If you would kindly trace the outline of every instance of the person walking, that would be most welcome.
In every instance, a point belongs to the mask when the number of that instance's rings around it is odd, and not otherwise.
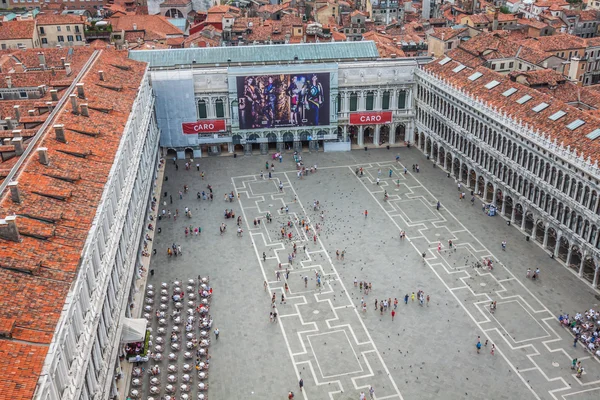
[[[478,339],[477,345],[476,343],[477,354],[480,354],[481,347],[481,343]]]
[[[428,307],[429,307],[430,297],[429,293],[426,298],[427,306]]]
[[[220,333],[218,328],[217,327],[214,331],[216,341],[217,340],[218,342],[219,335]]]
[[[406,305],[408,304],[409,295],[407,293],[404,297],[405,306]]]
[[[365,218],[369,217],[368,216],[368,211],[366,210],[365,209],[364,214]]]
[[[493,356],[495,352],[495,344],[492,344],[491,351],[491,355]]]
[[[411,301],[414,302],[415,300],[415,294],[416,293],[412,292],[411,297]]]
[[[302,392],[304,384],[302,377],[299,381],[299,390]]]
[[[373,387],[371,386],[369,390],[369,395],[371,400],[373,400],[375,395],[375,391]]]
[[[394,318],[396,314],[396,312],[397,311],[393,310],[391,312],[392,321],[394,321]]]
[[[393,171],[391,167],[389,170],[389,178],[391,178],[393,173]]]

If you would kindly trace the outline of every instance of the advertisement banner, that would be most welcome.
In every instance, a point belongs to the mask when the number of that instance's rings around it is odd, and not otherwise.
[[[302,74],[279,74],[251,76],[238,76],[236,81],[240,129],[253,129],[283,127],[318,126],[330,124],[330,73],[304,73]]]
[[[392,111],[384,111],[382,112],[368,112],[350,113],[350,125],[366,125],[377,124],[392,123]]]
[[[224,119],[218,119],[216,120],[201,120],[196,122],[188,123],[182,123],[183,134],[198,134],[211,133],[222,132],[226,130],[226,123]]]

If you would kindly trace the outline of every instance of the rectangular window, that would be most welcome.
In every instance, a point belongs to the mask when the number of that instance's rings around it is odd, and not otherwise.
[[[58,36],[57,37],[58,42],[64,42],[64,36],[60,35]]]
[[[68,35],[67,37],[67,41],[69,42],[73,42],[73,37],[72,35]]]
[[[41,43],[43,44],[47,44],[48,43],[46,38],[41,38]]]
[[[505,63],[501,63],[500,66],[500,70],[504,70],[505,68]]]
[[[75,31],[76,33],[80,33],[80,29],[78,25],[75,26]]]
[[[20,98],[26,98],[28,97],[26,92],[24,91],[20,91],[19,94]]]
[[[40,27],[40,34],[44,35],[45,33],[44,27]]]
[[[82,36],[80,35],[76,35],[76,41],[82,41]]]
[[[512,69],[514,66],[514,62],[510,62],[509,64],[509,68]]]
[[[61,26],[57,26],[57,31],[60,32],[61,30]]]
[[[400,91],[398,97],[398,105],[397,109],[405,109],[406,107],[406,91]]]
[[[69,33],[71,31],[71,27],[68,25],[67,24],[66,29]]]
[[[492,64],[491,66],[492,68],[490,69],[495,70],[496,70],[496,64]]]
[[[389,91],[385,91],[383,94],[382,101],[382,109],[385,110],[389,110],[390,97],[390,93]]]

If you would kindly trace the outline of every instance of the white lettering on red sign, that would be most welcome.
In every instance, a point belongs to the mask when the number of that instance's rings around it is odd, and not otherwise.
[[[380,122],[382,119],[381,115],[361,115],[360,118],[360,122]]]
[[[214,124],[210,123],[208,124],[198,124],[194,126],[194,129],[196,132],[201,131],[212,130],[215,128]]]

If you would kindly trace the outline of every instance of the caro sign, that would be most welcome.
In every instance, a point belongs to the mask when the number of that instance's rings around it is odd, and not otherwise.
[[[383,124],[392,122],[392,111],[386,111],[382,112],[372,112],[350,113],[350,124],[355,125]]]
[[[222,132],[226,130],[226,124],[224,119],[219,119],[215,120],[202,120],[195,122],[182,124],[183,134],[196,134],[209,133]]]

